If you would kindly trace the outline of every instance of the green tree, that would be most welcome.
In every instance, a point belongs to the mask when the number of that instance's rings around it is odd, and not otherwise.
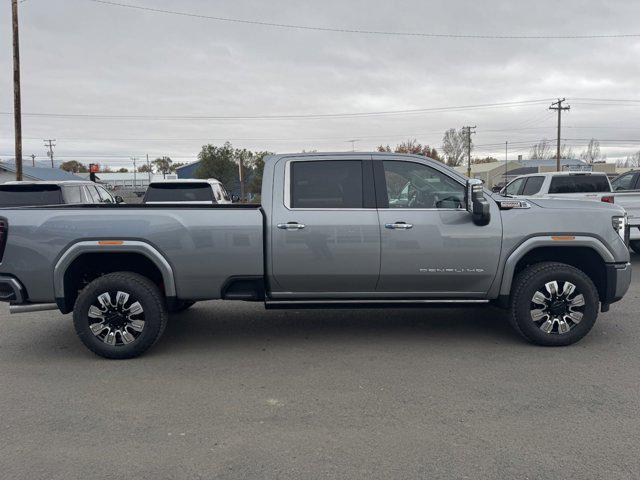
[[[261,195],[262,180],[263,176],[264,164],[264,157],[272,154],[272,152],[268,152],[255,152],[253,160],[252,177],[249,183],[247,191],[256,195]]]
[[[71,160],[62,163],[59,168],[68,172],[77,173],[86,173],[90,170],[82,163],[75,160]]]
[[[230,142],[225,142],[224,146],[217,146],[209,144],[203,146],[201,151],[198,155],[198,159],[200,163],[195,173],[196,178],[215,178],[222,182],[225,186],[232,186],[238,179],[238,170],[234,156],[234,149]]]
[[[136,171],[140,173],[146,173],[151,172],[153,171],[151,167],[150,166],[146,164],[143,164],[138,167],[137,167]]]
[[[155,159],[152,163],[157,171],[163,174],[163,176],[167,174],[172,172],[172,162],[171,158],[167,156],[163,156]]]
[[[121,173],[128,173],[128,169],[124,167],[122,167],[116,172]]]

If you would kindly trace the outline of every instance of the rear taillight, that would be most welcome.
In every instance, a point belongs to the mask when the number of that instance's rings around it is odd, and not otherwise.
[[[6,243],[7,231],[7,229],[8,225],[6,220],[0,218],[0,263],[2,260]]]
[[[614,202],[614,196],[603,196],[602,198],[601,196],[601,201],[606,203],[610,203],[613,204]]]

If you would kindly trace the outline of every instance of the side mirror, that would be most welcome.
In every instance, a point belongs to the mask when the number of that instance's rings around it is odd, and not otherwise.
[[[481,180],[475,179],[469,179],[467,182],[466,189],[467,211],[472,212],[473,221],[476,225],[483,226],[488,224],[491,218],[490,211],[490,204],[484,196],[483,185]]]
[[[124,201],[122,197],[117,195],[114,198],[116,204],[124,203]]]
[[[240,197],[238,195],[234,194],[232,194],[231,197],[232,203],[238,203],[240,201]]]

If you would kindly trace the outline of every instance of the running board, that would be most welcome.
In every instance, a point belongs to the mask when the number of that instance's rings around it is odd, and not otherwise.
[[[313,308],[320,309],[343,308],[404,308],[427,307],[449,307],[476,306],[479,304],[488,304],[490,300],[482,299],[426,299],[404,300],[385,299],[359,300],[268,300],[264,302],[267,309],[309,309]]]

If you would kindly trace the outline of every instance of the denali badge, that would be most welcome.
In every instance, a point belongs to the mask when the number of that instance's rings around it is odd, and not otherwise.
[[[432,268],[421,268],[418,270],[422,273],[483,273],[485,270],[482,268],[473,268],[451,267],[434,267]]]

